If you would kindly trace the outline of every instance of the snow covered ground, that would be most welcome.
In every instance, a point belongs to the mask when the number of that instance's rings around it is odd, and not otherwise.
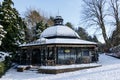
[[[58,66],[41,66],[40,69],[46,69],[51,70],[49,69],[55,70],[64,69],[75,68],[79,68],[90,67],[101,66],[101,64],[95,63],[92,63],[88,64],[74,64],[68,65],[64,65],[60,66],[62,65]]]
[[[16,69],[10,69],[0,80],[120,80],[120,59],[115,58],[108,56],[104,54],[102,54],[101,56],[100,54],[100,59],[98,63],[103,65],[100,67],[88,69],[81,70],[72,72],[61,73],[59,74],[42,74],[36,72],[38,71],[33,71],[27,70],[23,72],[17,72]]]

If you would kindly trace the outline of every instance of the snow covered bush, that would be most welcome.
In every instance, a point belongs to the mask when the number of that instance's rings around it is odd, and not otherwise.
[[[120,44],[111,48],[110,49],[111,53],[112,51],[112,56],[114,56],[120,58]]]

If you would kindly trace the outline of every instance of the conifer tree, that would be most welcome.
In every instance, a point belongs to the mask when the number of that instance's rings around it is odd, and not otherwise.
[[[5,35],[5,37],[2,42],[3,42],[1,46],[1,49],[7,51],[14,51],[14,53],[17,48],[19,43],[20,44],[24,39],[23,34],[24,36],[24,31],[23,31],[25,27],[24,23],[20,16],[19,15],[18,11],[13,7],[14,3],[13,4],[12,0],[3,0],[3,1],[0,6],[0,24],[5,27],[2,28],[8,33]]]

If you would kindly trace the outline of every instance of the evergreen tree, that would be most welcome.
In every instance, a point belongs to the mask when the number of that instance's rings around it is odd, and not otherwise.
[[[64,25],[67,26],[74,30],[73,27],[72,23],[68,22]]]
[[[1,5],[0,8],[0,21],[1,25],[5,26],[4,27],[4,30],[7,31],[7,35],[6,33],[4,40],[3,38],[3,42],[1,46],[2,50],[11,51],[15,52],[18,46],[18,44],[20,44],[24,39],[23,34],[24,36],[24,31],[23,31],[25,27],[24,23],[20,16],[19,15],[19,14],[15,8],[13,7],[14,3],[13,4],[12,0],[4,0]]]
[[[77,31],[78,35],[82,38],[80,39],[88,40],[88,36],[89,36],[85,29],[84,29],[81,27],[79,27]]]
[[[97,42],[99,42],[96,36],[94,34],[93,39],[92,41]]]
[[[77,31],[76,31],[81,38],[81,39],[91,41],[95,42],[99,42],[96,36],[95,35],[92,37],[88,34],[84,28],[80,27],[79,27]]]
[[[33,29],[34,39],[34,40],[39,39],[40,35],[43,31],[44,30],[48,27],[48,24],[43,22],[44,21],[40,21],[38,24],[37,22],[35,27],[33,27],[32,31]]]

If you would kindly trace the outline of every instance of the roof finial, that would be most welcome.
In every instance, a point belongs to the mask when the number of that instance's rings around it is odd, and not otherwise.
[[[59,10],[58,8],[58,12],[57,16],[59,16]]]
[[[58,8],[57,15],[54,20],[54,25],[63,25],[63,19],[62,18],[59,14],[59,10]]]

